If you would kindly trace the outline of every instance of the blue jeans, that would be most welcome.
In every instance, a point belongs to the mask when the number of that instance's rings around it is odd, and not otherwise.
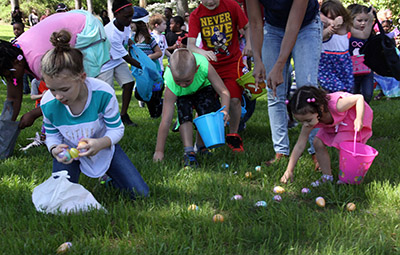
[[[316,18],[308,25],[300,29],[295,45],[291,53],[294,60],[296,75],[296,82],[297,88],[306,85],[318,86],[318,68],[321,51],[322,37],[322,24],[320,20],[319,13]],[[272,90],[268,88],[268,109],[273,145],[275,152],[289,155],[290,150],[289,146],[288,127],[288,119],[287,110],[285,102],[289,85],[286,78],[289,70],[290,58],[289,56],[283,71],[284,83],[278,86],[276,92],[278,97],[274,99]],[[285,33],[285,29],[272,26],[266,22],[264,29],[264,38],[262,52],[262,58],[268,76],[277,60],[279,55],[282,41]],[[309,153],[315,153],[312,142],[317,131],[315,128],[310,135],[309,139],[310,145]]]
[[[364,100],[368,103],[370,102],[373,96],[374,86],[374,77],[373,72],[370,73],[365,75],[355,76],[354,85],[352,93],[357,94],[362,94],[364,98]]]
[[[147,185],[133,164],[125,153],[120,146],[116,143],[114,155],[110,167],[106,173],[106,174],[112,178],[112,182],[113,186],[125,192],[128,192],[132,198],[134,198],[139,195],[140,196],[149,196],[149,189]],[[70,164],[64,164],[59,162],[55,159],[53,159],[53,173],[63,170],[67,170],[70,177],[69,180],[74,183],[78,183],[79,179],[80,171],[80,161],[74,161]]]

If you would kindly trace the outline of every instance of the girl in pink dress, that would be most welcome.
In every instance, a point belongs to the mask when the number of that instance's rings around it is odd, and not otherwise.
[[[290,108],[295,118],[303,124],[302,129],[292,153],[286,170],[284,174],[281,178],[281,182],[285,183],[289,180],[293,181],[294,169],[297,162],[304,150],[306,146],[310,132],[315,128],[320,128],[313,142],[316,151],[316,155],[322,172],[322,178],[310,184],[315,187],[325,182],[333,182],[330,157],[326,146],[339,148],[339,144],[344,141],[354,141],[355,132],[357,132],[357,142],[365,144],[372,134],[372,129],[373,111],[364,100],[363,96],[359,94],[355,95],[345,92],[336,92],[327,94],[324,90],[310,86],[303,86],[296,91],[289,103]]]

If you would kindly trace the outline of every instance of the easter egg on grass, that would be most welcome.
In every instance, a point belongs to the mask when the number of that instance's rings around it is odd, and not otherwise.
[[[282,201],[282,197],[279,195],[275,195],[273,198],[273,200],[277,202],[281,202]]]
[[[224,221],[224,217],[220,214],[215,214],[213,217],[213,221],[216,222],[223,222]]]
[[[221,167],[226,169],[229,168],[229,164],[225,163],[224,162],[221,166]]]
[[[246,172],[245,175],[246,178],[252,178],[252,173],[250,172]]]
[[[267,203],[264,201],[259,201],[255,203],[255,206],[258,207],[267,207]]]
[[[261,171],[261,166],[256,166],[255,169],[255,171],[259,171],[257,172]]]
[[[68,250],[72,247],[72,243],[70,242],[66,242],[62,244],[58,247],[57,252],[57,254],[63,254],[67,252],[68,252]]]
[[[244,198],[239,194],[235,195],[230,199],[233,200],[241,200]]]
[[[194,204],[191,204],[188,208],[189,211],[193,211],[198,210],[198,206]]]
[[[306,193],[310,193],[311,192],[309,188],[302,188],[301,193],[306,194]]]
[[[346,206],[347,211],[354,211],[356,209],[356,205],[355,204],[350,202],[350,204],[349,202]]]
[[[285,192],[285,189],[283,187],[279,186],[275,186],[273,190],[274,193],[281,194]]]
[[[316,204],[320,207],[325,207],[325,199],[322,197],[317,197],[316,200]]]

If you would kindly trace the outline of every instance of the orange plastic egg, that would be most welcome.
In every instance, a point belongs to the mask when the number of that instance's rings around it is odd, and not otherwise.
[[[353,203],[348,203],[346,206],[347,211],[354,211],[356,209],[356,205]]]
[[[316,200],[316,204],[320,207],[325,207],[325,199],[322,197],[317,197]]]
[[[213,217],[213,221],[216,222],[223,222],[224,221],[224,217],[220,214],[215,214]]]

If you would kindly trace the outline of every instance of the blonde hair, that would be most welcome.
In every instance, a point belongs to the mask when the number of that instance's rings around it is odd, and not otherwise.
[[[157,14],[152,15],[149,20],[149,26],[150,30],[153,30],[154,29],[156,24],[159,25],[164,21],[165,21],[165,17],[162,15],[157,13]]]
[[[185,77],[189,75],[191,75],[196,72],[196,62],[195,57],[190,50],[189,50],[185,48],[179,48],[181,49],[176,49],[173,53],[170,58],[170,68],[174,78],[181,77]]]
[[[84,72],[83,59],[83,55],[80,50],[71,47],[69,43],[71,39],[71,33],[66,30],[61,30],[58,32],[53,32],[50,38],[50,41],[54,47],[54,48],[46,52],[46,54],[42,57],[41,64],[42,74],[46,75],[50,77],[55,77],[64,70],[68,70],[72,75],[76,75],[80,74]]]

